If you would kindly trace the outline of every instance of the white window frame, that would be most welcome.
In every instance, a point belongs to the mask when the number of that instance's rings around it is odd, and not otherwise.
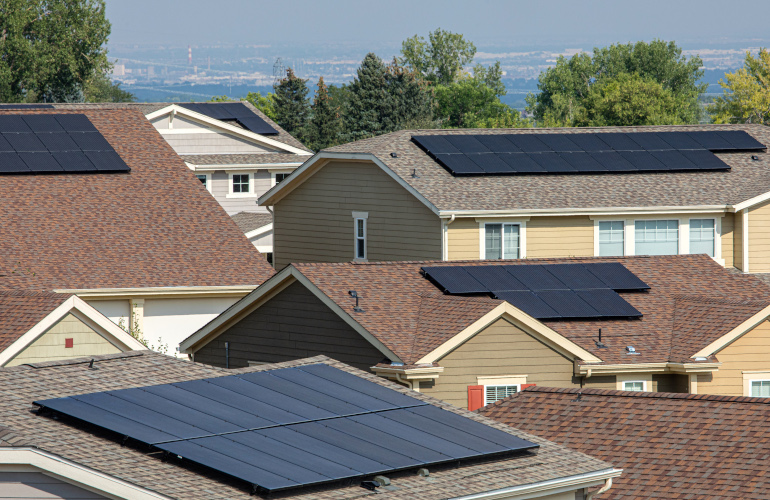
[[[240,198],[257,197],[254,193],[254,174],[250,172],[228,172],[228,193],[227,198]],[[237,192],[237,193],[233,191],[234,181],[234,175],[248,175],[248,192],[245,193],[241,192]]]
[[[277,175],[290,175],[295,170],[291,169],[293,170],[277,170],[273,171],[273,170],[270,171],[271,179],[271,187],[273,187],[277,185],[278,184],[277,179]]]
[[[517,393],[521,391],[521,387],[523,384],[527,384],[527,375],[505,375],[503,376],[483,376],[477,377],[477,385],[483,386],[484,390],[484,405],[490,404],[488,403],[486,390],[488,386],[494,387],[509,386],[516,386]]]
[[[525,225],[524,221],[507,221],[503,220],[499,221],[488,221],[480,222],[480,260],[486,260],[486,225],[515,225],[519,226],[519,242],[518,257],[512,259],[503,255],[503,259],[513,260],[526,258],[525,252],[526,244],[525,246],[526,240],[524,235],[525,231]],[[504,234],[504,227],[503,232],[502,238]]]
[[[743,392],[743,396],[751,397],[751,388],[752,382],[757,382],[770,381],[770,371],[764,370],[759,371],[742,371],[743,377],[744,387]]]
[[[719,241],[721,232],[719,225],[721,218],[709,217],[692,217],[688,219],[688,240],[687,244],[689,253],[690,237],[690,220],[712,220],[714,223],[714,254],[713,258],[716,259],[718,258],[718,250],[721,246]],[[721,258],[721,254],[719,257]]]
[[[201,177],[205,177],[206,180],[205,187],[211,194],[212,192],[212,175],[209,173],[195,173],[196,177],[197,178]]]
[[[363,212],[353,211],[352,215],[354,223],[353,226],[353,261],[368,261],[368,212]],[[363,240],[364,244],[364,257],[358,257],[358,244],[359,240]],[[358,222],[363,220],[363,237],[358,237]]]
[[[622,390],[624,391],[639,392],[641,391],[636,391],[629,389],[626,388],[626,385],[629,384],[641,383],[642,384],[642,388],[641,392],[649,392],[647,386],[647,382],[648,381],[644,380],[634,379],[636,380],[624,380],[620,383],[622,383]]]
[[[683,230],[682,218],[674,217],[667,217],[664,216],[660,217],[634,219],[634,239],[633,244],[635,249],[635,227],[638,222],[669,221],[676,221],[677,225],[677,255],[685,254],[688,253],[689,241],[689,219],[687,219],[687,230]],[[684,240],[686,234],[686,243]]]
[[[749,396],[754,397],[770,397],[770,396],[751,396],[751,387],[754,382],[766,382],[770,383],[770,379],[753,379],[749,380]]]
[[[627,251],[628,249],[628,234],[629,232],[627,228],[628,224],[626,220],[617,218],[613,219],[600,219],[594,220],[594,252],[595,256],[600,256],[600,222],[621,222],[623,225],[623,256],[628,255]]]
[[[487,389],[491,387],[516,387],[516,393],[521,392],[521,384],[504,384],[506,385],[498,384],[493,385],[484,385],[484,406],[500,400],[496,399],[494,401],[490,401],[487,396]]]

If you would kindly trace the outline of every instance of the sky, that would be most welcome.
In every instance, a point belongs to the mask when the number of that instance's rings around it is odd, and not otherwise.
[[[462,34],[478,44],[521,46],[554,43],[586,44],[661,39],[677,41],[681,45],[770,39],[767,22],[770,17],[770,0],[764,0],[406,0],[106,0],[108,18],[112,24],[111,44],[207,45],[212,44],[265,44],[284,43],[317,44],[347,42],[370,44],[396,43],[415,34],[425,35],[438,27]]]

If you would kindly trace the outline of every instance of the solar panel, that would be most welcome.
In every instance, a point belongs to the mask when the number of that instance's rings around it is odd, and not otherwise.
[[[547,145],[538,139],[535,135],[527,134],[512,134],[507,136],[508,140],[510,141],[523,152],[528,153],[552,151]]]
[[[600,288],[608,288],[605,283],[589,271],[589,267],[581,264],[549,264],[546,268],[549,273],[557,278],[562,283],[572,290]]]
[[[4,133],[8,132],[15,133],[20,133],[24,132],[29,133],[32,132],[23,120],[21,116],[17,115],[0,115],[0,133]]]
[[[460,154],[462,153],[443,136],[430,135],[428,136],[414,136],[412,139],[416,144],[426,151],[434,155],[445,154]]]
[[[574,292],[584,301],[602,313],[603,317],[614,317],[618,318],[627,317],[640,317],[643,315],[613,290],[605,289],[594,289],[592,290],[578,290]]]
[[[638,171],[637,167],[624,158],[620,153],[613,151],[607,151],[603,152],[592,152],[588,153],[591,158],[595,160],[610,172],[633,172]]]
[[[568,134],[538,134],[537,138],[545,144],[555,152],[569,152],[582,151],[582,149],[569,139]]]
[[[667,170],[702,170],[703,167],[692,162],[679,151],[669,150],[665,151],[654,151],[650,152],[654,157],[667,167]]]
[[[503,268],[529,289],[534,291],[552,289],[568,289],[569,287],[548,271],[548,267],[543,265],[508,265]]]
[[[531,159],[542,167],[546,171],[550,173],[574,173],[578,171],[566,161],[556,152],[542,152],[540,153],[534,153],[528,155]]]
[[[218,120],[227,121],[237,121],[241,126],[250,131],[258,134],[267,135],[275,135],[279,133],[270,124],[261,117],[253,112],[241,102],[231,102],[229,103],[181,103],[180,106],[190,110]]]
[[[575,134],[570,134],[569,137],[571,141],[581,148],[580,151],[592,152],[595,151],[607,151],[612,149],[594,134],[582,133],[577,133]]]
[[[18,155],[27,166],[31,172],[64,172],[63,168],[59,165],[50,153],[46,152],[19,152]]]
[[[0,173],[8,174],[29,173],[30,171],[26,164],[22,160],[16,152],[0,152]]]
[[[30,115],[24,115],[23,120],[32,131],[33,133],[52,132],[63,132],[64,130],[56,120],[54,115],[36,115],[32,114]]]
[[[77,145],[80,151],[108,151],[112,149],[110,145],[100,133],[96,132],[73,132],[68,135]]]
[[[665,141],[656,134],[654,133],[635,133],[630,135],[630,137],[633,141],[641,146],[643,150],[652,151],[667,150],[672,149],[672,146]]]
[[[450,144],[459,150],[462,154],[483,153],[490,153],[491,151],[487,148],[473,136],[469,135],[449,135],[445,138]]]
[[[1,134],[0,137],[0,152],[15,152],[15,150]]]
[[[12,109],[16,110],[23,109],[35,109],[54,108],[53,104],[43,104],[33,103],[27,104],[23,103],[13,104],[8,104],[2,103],[4,104],[0,104],[0,110],[5,109]]]
[[[467,156],[460,154],[436,154],[436,159],[446,168],[455,175],[468,175],[484,173],[484,170],[480,167]]]
[[[497,156],[511,167],[514,172],[521,173],[543,173],[547,171],[544,168],[533,160],[527,153],[502,153]]]
[[[493,293],[498,299],[506,301],[531,316],[538,319],[551,319],[561,317],[558,313],[541,299],[538,295],[530,291],[503,291]]]
[[[67,133],[42,133],[37,135],[37,137],[43,144],[47,150],[51,152],[64,151],[79,151],[80,149],[70,137]]]
[[[579,172],[607,172],[608,170],[605,166],[600,163],[587,152],[563,152],[558,155],[563,159],[574,169]]]
[[[466,156],[485,172],[490,174],[503,173],[511,173],[514,169],[505,162],[497,155],[490,153],[481,153],[477,154],[469,154]]]
[[[278,133],[273,127],[259,116],[253,115],[255,116],[238,118],[235,120],[243,126],[243,127],[252,132],[263,135],[277,135]]]
[[[658,132],[657,136],[669,144],[671,149],[682,150],[688,150],[695,149],[702,150],[703,146],[692,138],[689,134],[680,132]]]
[[[668,168],[650,152],[646,151],[620,151],[619,154],[639,171],[662,171]]]
[[[481,284],[469,274],[463,267],[443,266],[438,266],[434,267],[423,267],[422,270],[426,276],[444,289],[447,293],[454,294],[483,293],[487,292],[488,288]]]
[[[734,149],[733,145],[723,137],[717,131],[697,131],[695,132],[688,132],[688,135],[701,145],[704,148],[713,151],[721,151]]]
[[[597,133],[596,137],[608,145],[612,150],[619,151],[637,151],[642,149],[641,146],[627,135],[623,133]]]
[[[130,170],[122,158],[114,151],[86,151],[85,154],[98,171],[103,172],[126,172]]]
[[[485,265],[483,266],[463,266],[463,269],[477,281],[488,290],[495,291],[507,291],[516,290],[521,291],[530,289],[505,270],[507,268],[503,266],[493,266]]]
[[[509,140],[506,135],[478,135],[474,137],[490,151],[497,153],[519,153],[522,151]]]
[[[30,133],[7,133],[3,134],[4,138],[16,152],[43,152],[47,151],[46,147],[43,144],[37,137],[36,134]]]
[[[98,132],[95,127],[85,115],[81,114],[56,114],[55,118],[66,132]]]
[[[649,290],[650,287],[620,263],[594,263],[586,266],[590,273],[598,278],[607,285],[607,287],[616,291],[640,291]]]
[[[719,131],[718,135],[730,143],[736,150],[762,150],[766,149],[766,146],[762,144],[746,132],[744,131]]]
[[[536,448],[535,444],[326,365],[311,365],[178,383],[80,395],[34,402],[38,406],[134,439],[186,461],[198,464],[250,483],[263,493],[357,478],[467,459],[514,453]],[[287,407],[315,409],[319,416],[305,419],[287,411]],[[285,423],[275,415],[294,416],[294,420]],[[263,401],[268,401],[266,413],[250,413],[262,409]]]
[[[712,152],[700,149],[701,150],[683,150],[679,151],[682,155],[701,169],[728,170],[731,168],[725,162],[715,155]]]

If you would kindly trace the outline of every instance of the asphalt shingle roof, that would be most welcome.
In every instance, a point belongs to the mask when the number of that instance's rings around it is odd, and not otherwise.
[[[565,263],[619,262],[650,286],[650,292],[621,293],[622,297],[644,315],[641,319],[542,321],[549,327],[607,363],[691,362],[691,356],[770,304],[770,288],[754,276],[731,273],[705,255],[536,259],[497,261],[335,263],[301,263],[292,265],[407,364],[415,362],[499,305],[503,301],[483,296],[446,296],[419,272],[423,266],[487,266],[501,263],[517,265]],[[347,294],[350,289],[358,292],[363,313],[353,312],[355,301]],[[595,342],[600,326],[607,349],[597,349]],[[630,356],[624,350],[627,345],[634,346],[639,354]]]
[[[46,292],[19,290],[0,290],[0,352],[4,350],[43,319],[57,307],[67,300],[72,295]]]
[[[352,153],[371,153],[440,210],[519,210],[589,208],[669,207],[715,205],[733,205],[770,191],[770,154],[761,152],[739,153],[721,153],[716,155],[732,167],[730,171],[707,171],[635,174],[476,176],[454,177],[410,140],[412,135],[473,134],[504,134],[613,132],[636,132],[711,130],[745,130],[762,144],[770,145],[770,128],[762,125],[690,125],[680,126],[618,127],[593,128],[405,130],[329,148],[324,151]],[[751,155],[759,156],[759,161],[752,161]],[[416,168],[417,177],[411,175]],[[395,152],[398,158],[390,157]]]
[[[265,226],[273,222],[272,214],[268,213],[240,212],[231,216],[233,220],[238,226],[242,232],[246,233]]]
[[[448,498],[564,477],[611,469],[609,464],[458,408],[322,356],[285,363],[229,371],[145,351],[95,357],[94,369],[88,367],[89,359],[83,359],[25,365],[0,370],[0,446],[33,446],[129,482],[176,499],[253,499],[245,485],[219,473],[201,470],[174,460],[163,460],[139,447],[121,445],[115,436],[92,426],[52,419],[32,412],[32,401],[78,394],[223,376],[246,371],[259,371],[317,363],[325,363],[358,376],[539,444],[537,453],[456,465],[431,467],[429,478],[420,477],[411,471],[389,475],[392,489],[371,492],[357,485],[306,488],[275,495],[270,498],[341,500],[373,497],[400,500],[420,498],[428,500]]]
[[[615,480],[611,489],[598,497],[609,500],[643,499],[692,500],[731,499],[754,500],[767,499],[770,488],[770,398],[757,398],[659,393],[649,393],[591,389],[559,389],[540,387],[530,387],[515,395],[479,410],[481,414],[607,461],[624,470],[623,475]]]

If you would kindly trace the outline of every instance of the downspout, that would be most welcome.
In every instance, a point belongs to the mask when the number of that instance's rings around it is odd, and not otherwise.
[[[749,209],[747,208],[743,210],[742,217],[742,251],[743,269],[742,269],[744,273],[749,273],[749,227],[748,229],[749,221]]]
[[[456,216],[455,214],[452,214],[450,218],[444,222],[443,248],[443,260],[448,261],[448,255],[449,251],[448,246],[448,226],[455,220]]]
[[[409,389],[414,390],[419,393],[419,390],[414,388],[413,386],[413,382],[410,381],[402,378],[402,374],[400,373],[395,373],[396,379],[397,381],[402,383],[408,386]]]
[[[226,368],[229,369],[229,342],[225,342],[224,344],[225,348],[225,354]]]
[[[605,485],[600,489],[594,492],[587,494],[585,500],[591,500],[597,495],[605,492],[609,490],[612,486],[612,478],[609,478],[605,480]]]

